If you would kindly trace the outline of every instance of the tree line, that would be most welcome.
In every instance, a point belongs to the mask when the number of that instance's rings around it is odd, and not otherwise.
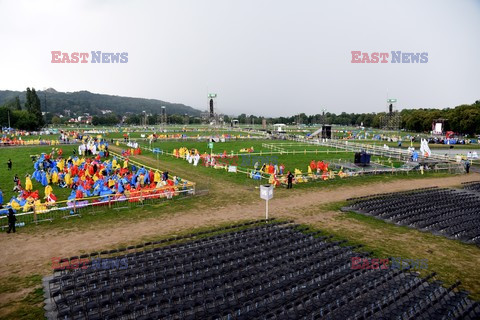
[[[25,130],[35,131],[43,127],[45,123],[42,113],[40,100],[34,88],[27,88],[26,93],[26,100],[23,107],[21,106],[20,99],[18,96],[0,106],[0,125],[3,127],[10,127]]]
[[[431,132],[433,119],[445,119],[445,130],[465,134],[480,134],[480,99],[470,105],[466,104],[453,108],[441,109],[405,109],[401,111],[401,128],[408,131],[421,132]],[[27,88],[25,102],[22,108],[20,96],[14,97],[0,106],[0,123],[3,128],[8,126],[24,130],[38,130],[46,124],[62,124],[67,118],[60,118],[58,114],[46,112],[45,117],[42,115],[41,102],[34,88]],[[265,118],[268,124],[278,123],[311,125],[320,124],[331,124],[349,126],[360,126],[376,128],[381,128],[382,119],[387,113],[349,113],[343,112],[338,114],[328,112],[324,114],[307,115],[303,113],[288,117],[277,117]],[[155,113],[147,115],[132,113],[123,116],[114,112],[103,115],[95,115],[92,119],[92,124],[110,126],[121,124],[136,125],[155,125],[161,123],[160,115]],[[197,116],[188,116],[172,113],[167,116],[167,124],[199,124],[203,121]],[[228,124],[232,119],[237,119],[240,124],[251,125],[260,125],[264,118],[253,115],[241,114],[237,117],[224,116],[224,121]]]
[[[445,130],[465,134],[480,134],[480,99],[470,105],[466,104],[458,106],[454,108],[440,109],[405,109],[400,112],[401,116],[401,128],[408,131],[421,132],[430,132],[432,129],[432,122],[437,119],[441,119],[445,120]],[[324,114],[307,115],[303,113],[288,117],[284,117],[266,118],[268,124],[277,123],[311,125],[320,124],[331,124],[349,126],[360,126],[376,128],[381,128],[382,122],[382,117],[386,116],[387,112],[373,113],[348,113],[344,112],[338,114],[327,112]],[[250,125],[254,124],[258,125],[262,123],[263,118],[252,115],[241,114],[236,118],[240,124]]]

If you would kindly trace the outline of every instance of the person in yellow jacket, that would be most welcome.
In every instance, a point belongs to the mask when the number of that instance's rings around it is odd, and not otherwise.
[[[53,190],[51,186],[49,185],[48,184],[45,188],[44,194],[45,192],[45,198],[49,196],[52,192]]]
[[[124,170],[126,168],[128,168],[128,160],[126,160],[123,162],[123,166]]]
[[[157,171],[159,170],[155,171],[154,176],[154,181],[156,184],[161,181],[161,175],[159,171]]]
[[[33,187],[32,182],[30,176],[31,175],[27,175],[26,177],[25,188],[26,191],[32,191]]]
[[[57,171],[54,171],[52,175],[52,184],[58,184],[58,175]]]
[[[59,170],[59,171],[63,171],[65,163],[65,160],[63,159],[57,162],[57,166]]]
[[[69,173],[65,174],[64,178],[66,185],[70,187],[72,183],[72,179],[70,173],[68,172]]]

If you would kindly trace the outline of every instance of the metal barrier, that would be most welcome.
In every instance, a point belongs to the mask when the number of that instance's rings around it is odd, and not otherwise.
[[[149,205],[181,196],[190,196],[195,194],[195,184],[192,183],[185,186],[167,186],[157,189],[141,190],[132,192],[128,197],[124,195],[109,195],[61,201],[51,204],[44,203],[31,206],[28,211],[15,214],[17,218],[17,225],[37,223],[47,221],[51,221],[61,218],[67,218],[79,216],[84,213],[91,213],[110,210],[121,209],[130,209],[140,206]],[[5,229],[8,225],[7,214],[0,216],[0,228]]]

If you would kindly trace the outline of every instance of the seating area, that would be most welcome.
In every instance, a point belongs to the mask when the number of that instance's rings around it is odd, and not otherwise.
[[[459,289],[459,282],[446,288],[434,279],[435,273],[423,279],[416,273],[398,269],[351,269],[351,257],[368,257],[368,253],[354,252],[359,249],[331,239],[318,232],[307,232],[306,228],[287,222],[262,222],[227,227],[211,236],[206,232],[115,250],[81,256],[90,258],[128,259],[128,268],[100,269],[89,266],[85,269],[65,270],[57,269],[48,281],[44,281],[48,297],[46,317],[50,319],[324,319],[479,319],[480,306],[467,298],[468,293]],[[78,261],[78,257],[72,257],[63,261]]]
[[[460,189],[428,188],[409,191],[374,195],[361,198],[349,199],[350,203],[347,207],[342,208],[343,211],[351,211],[370,216],[400,225],[407,226],[465,242],[480,245],[480,194]]]
[[[462,184],[464,185],[464,189],[477,192],[480,192],[480,181],[473,181],[475,182],[470,182]]]

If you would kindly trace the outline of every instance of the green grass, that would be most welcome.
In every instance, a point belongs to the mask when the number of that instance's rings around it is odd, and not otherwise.
[[[307,174],[307,167],[311,160],[323,160],[327,162],[338,161],[346,161],[353,162],[354,153],[320,146],[304,145],[284,147],[290,154],[269,154],[271,150],[261,146],[265,143],[272,143],[271,140],[262,140],[258,141],[234,141],[214,144],[213,153],[221,154],[225,151],[229,154],[234,153],[238,153],[240,149],[253,147],[255,153],[262,152],[263,156],[273,159],[285,165],[285,172],[292,171],[296,168],[300,169],[302,173]],[[142,154],[149,157],[161,167],[173,167],[182,176],[187,177],[189,172],[195,172],[202,176],[208,176],[212,178],[219,179],[243,185],[257,186],[266,182],[266,179],[258,180],[254,180],[242,173],[229,173],[222,169],[214,169],[210,167],[205,167],[201,165],[194,167],[185,160],[176,158],[168,155],[162,155],[158,156],[144,149]],[[349,183],[355,179],[361,179],[367,182],[420,177],[419,173],[401,174],[387,174],[380,174],[375,177],[346,178],[342,179],[337,177],[333,180],[324,181],[318,180],[312,183],[300,183],[296,185],[302,188],[308,188],[314,185],[324,184],[333,185]],[[189,149],[197,149],[200,153],[209,152],[206,142],[179,142],[170,141],[166,142],[157,142],[151,147],[160,149],[167,152],[172,153],[175,148],[185,147]],[[390,167],[392,164],[396,167],[400,167],[403,163],[395,160],[391,161],[387,158],[375,156],[372,160],[382,162]],[[245,155],[240,155],[238,160],[234,160],[240,164],[243,162],[242,158],[249,159],[250,155],[246,152]],[[430,177],[447,175],[428,172],[424,176]],[[319,153],[304,153],[304,150],[317,151]],[[247,169],[253,169],[253,165],[249,165]],[[126,148],[125,144],[120,147]],[[338,182],[348,180],[348,182]],[[277,144],[281,146],[282,142]]]
[[[34,274],[26,276],[16,276],[0,277],[0,294],[6,295],[15,294],[19,292],[23,292],[22,297],[14,302],[8,301],[9,302],[0,301],[0,319],[10,320],[23,319],[30,320],[45,319],[45,312],[43,308],[44,292],[42,286],[42,276],[37,274]]]

